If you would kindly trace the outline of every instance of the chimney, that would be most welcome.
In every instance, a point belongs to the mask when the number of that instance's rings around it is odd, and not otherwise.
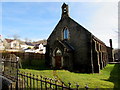
[[[109,40],[110,46],[110,62],[114,62],[114,58],[113,55],[114,57],[113,53],[112,40],[112,39]]]
[[[109,40],[110,44],[110,48],[112,49],[113,48],[112,45],[112,39]]]

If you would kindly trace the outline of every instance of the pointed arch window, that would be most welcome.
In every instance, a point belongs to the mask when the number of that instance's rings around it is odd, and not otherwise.
[[[58,50],[54,53],[58,56],[61,56],[62,54],[61,50],[57,49]]]
[[[69,31],[66,27],[64,30],[64,35],[63,33],[64,39],[68,39],[69,37]]]

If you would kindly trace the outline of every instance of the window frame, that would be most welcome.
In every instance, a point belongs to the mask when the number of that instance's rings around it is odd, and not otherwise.
[[[69,30],[66,26],[63,30],[62,34],[63,36],[63,40],[69,40],[70,38]],[[65,31],[66,31],[66,32],[65,33]],[[66,36],[66,34],[67,34],[67,35]]]

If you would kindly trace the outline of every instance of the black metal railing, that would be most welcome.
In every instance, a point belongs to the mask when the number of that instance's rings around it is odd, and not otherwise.
[[[32,74],[31,73],[19,72],[18,75],[18,83],[19,87],[18,88],[34,89],[47,90],[52,90],[50,89],[57,90],[79,90],[80,88],[81,87],[77,84],[74,86],[75,88],[70,87],[73,85],[70,83],[68,83],[67,86],[64,84],[65,83],[58,80],[45,77],[44,77],[40,75],[41,76]],[[87,90],[88,88],[87,84],[84,89],[86,89]]]

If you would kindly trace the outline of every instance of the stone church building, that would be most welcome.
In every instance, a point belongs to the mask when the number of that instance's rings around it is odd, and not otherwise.
[[[100,69],[102,69],[105,67],[108,62],[108,58],[107,47],[104,42],[103,42],[96,37],[90,32],[82,26],[72,19],[69,15],[69,10],[68,5],[64,3],[62,6],[62,13],[60,21],[58,23],[51,34],[47,40],[46,51],[46,64],[53,68],[60,69],[65,69],[70,71],[86,73],[99,73]]]

